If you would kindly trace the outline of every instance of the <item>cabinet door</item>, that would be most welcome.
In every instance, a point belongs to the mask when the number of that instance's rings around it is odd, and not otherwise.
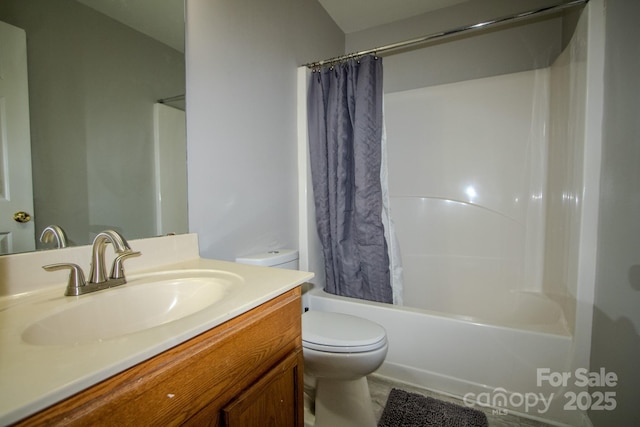
[[[303,380],[302,351],[295,351],[276,365],[259,380],[243,392],[222,410],[225,422],[225,427],[300,427],[304,425],[303,417],[302,386]]]

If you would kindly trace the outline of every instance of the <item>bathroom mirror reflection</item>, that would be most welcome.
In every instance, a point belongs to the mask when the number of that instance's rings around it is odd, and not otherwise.
[[[3,0],[0,4],[0,21],[23,30],[26,36],[29,123],[26,140],[30,140],[31,178],[28,173],[29,165],[19,168],[24,176],[3,177],[5,185],[32,180],[33,206],[12,207],[0,213],[10,225],[0,225],[0,253],[21,252],[54,247],[39,241],[40,233],[48,226],[54,224],[63,228],[71,244],[80,245],[89,244],[95,235],[104,229],[115,229],[129,239],[187,232],[185,112],[184,8],[183,0],[139,0],[124,2],[117,0]],[[31,221],[18,224],[12,219],[15,210],[30,213]],[[12,228],[28,232],[26,242],[21,244]],[[8,169],[17,169],[12,159],[3,153]],[[2,35],[3,43],[11,38]]]

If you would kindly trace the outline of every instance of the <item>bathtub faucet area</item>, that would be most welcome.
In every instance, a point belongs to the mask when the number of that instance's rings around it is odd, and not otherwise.
[[[126,280],[123,263],[125,259],[141,255],[140,252],[133,251],[124,237],[114,230],[106,230],[98,234],[95,238],[92,245],[92,255],[89,282],[87,283],[81,267],[73,263],[64,263],[50,264],[42,267],[47,271],[55,271],[65,269],[70,270],[65,296],[76,296],[125,284]],[[113,245],[115,256],[109,277],[107,276],[105,264],[105,250],[108,243]]]

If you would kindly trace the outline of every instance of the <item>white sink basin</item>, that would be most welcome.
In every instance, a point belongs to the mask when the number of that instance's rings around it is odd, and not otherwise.
[[[76,297],[65,297],[64,303],[44,315],[25,328],[22,334],[22,340],[28,344],[39,345],[76,345],[103,341],[145,330],[184,318],[216,304],[232,293],[243,281],[241,277],[228,272],[209,270],[183,270],[141,275],[128,279],[128,283],[121,286]]]

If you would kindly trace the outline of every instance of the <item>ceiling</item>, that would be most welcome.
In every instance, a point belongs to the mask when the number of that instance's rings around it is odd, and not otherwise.
[[[184,0],[96,0],[77,0],[77,1],[145,34],[170,46],[184,53]]]
[[[184,51],[184,0],[76,0],[79,2],[158,40],[180,51]],[[324,8],[345,34],[392,22],[462,3],[471,0],[317,0]]]
[[[317,0],[324,8],[345,34],[392,22],[462,3],[469,0]]]

